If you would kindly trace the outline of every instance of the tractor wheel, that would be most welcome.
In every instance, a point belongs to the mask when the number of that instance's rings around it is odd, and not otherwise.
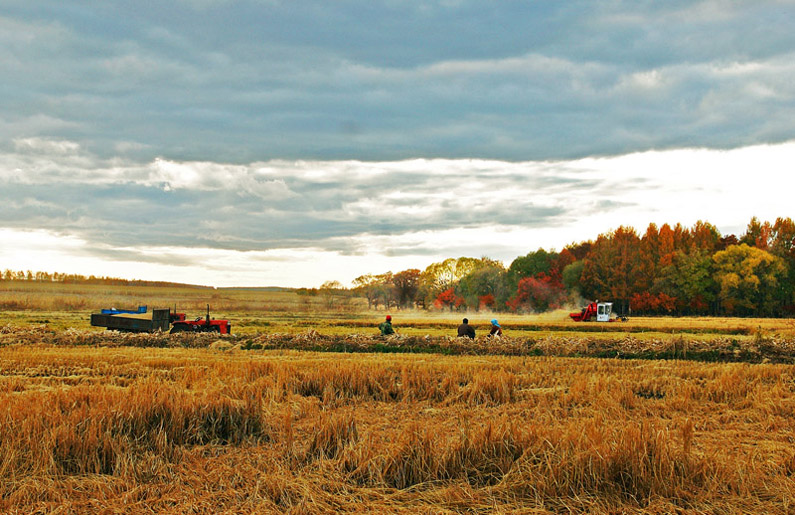
[[[189,328],[184,324],[174,324],[168,333],[172,334],[185,332],[189,330]]]

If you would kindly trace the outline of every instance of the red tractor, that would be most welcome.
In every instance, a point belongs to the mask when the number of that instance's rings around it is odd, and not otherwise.
[[[187,332],[216,332],[220,334],[231,334],[231,325],[228,319],[211,319],[209,305],[207,305],[207,310],[206,317],[198,317],[193,320],[186,320],[186,314],[176,312],[170,313],[170,318],[171,326],[170,333]]]
[[[570,313],[570,318],[577,322],[582,321],[586,322],[595,320],[598,322],[614,322],[619,320],[626,321],[628,317],[622,316],[618,316],[615,318],[610,318],[612,310],[612,303],[608,302],[600,302],[596,301],[590,303],[579,312]]]

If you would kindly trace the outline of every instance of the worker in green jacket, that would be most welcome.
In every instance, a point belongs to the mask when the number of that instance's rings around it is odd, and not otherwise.
[[[395,332],[391,322],[392,318],[391,315],[387,315],[385,321],[378,325],[382,336],[386,336],[388,335],[395,334]]]

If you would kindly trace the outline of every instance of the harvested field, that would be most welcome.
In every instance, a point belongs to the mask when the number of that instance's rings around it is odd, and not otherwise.
[[[507,336],[494,340],[480,336],[474,341],[450,337],[462,314],[393,312],[398,335],[384,339],[374,334],[384,312],[328,312],[314,300],[290,293],[235,291],[177,290],[135,289],[57,291],[42,286],[40,292],[6,291],[0,347],[0,512],[17,513],[766,513],[791,513],[795,464],[795,321],[774,319],[634,318],[623,324],[570,323],[565,312],[536,315],[499,315]],[[209,301],[214,317],[231,319],[236,335],[115,333],[88,326],[89,313],[103,306],[179,306],[200,316]],[[481,336],[489,313],[468,315]]]
[[[299,351],[276,347],[243,349],[278,337],[261,335],[220,342],[203,336],[131,335],[81,331],[24,330],[6,327],[0,336],[0,429],[2,444],[0,509],[12,513],[48,512],[101,513],[119,511],[150,513],[328,513],[332,512],[425,513],[559,512],[626,513],[716,512],[789,513],[793,489],[795,421],[795,370],[788,364],[707,363],[681,360],[628,360],[535,356],[350,353]],[[297,340],[315,341],[322,337],[307,332]]]

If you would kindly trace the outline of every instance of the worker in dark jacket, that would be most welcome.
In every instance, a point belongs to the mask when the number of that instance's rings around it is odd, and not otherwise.
[[[502,335],[502,331],[501,327],[498,322],[497,319],[492,319],[491,322],[491,327],[489,335],[491,337],[499,337]]]
[[[382,336],[385,336],[395,334],[395,332],[391,322],[392,318],[391,315],[387,315],[386,320],[379,325],[379,329]]]
[[[463,323],[458,326],[457,333],[457,337],[468,337],[471,339],[475,339],[475,331],[473,327],[469,325],[469,322],[467,318],[463,318]]]

